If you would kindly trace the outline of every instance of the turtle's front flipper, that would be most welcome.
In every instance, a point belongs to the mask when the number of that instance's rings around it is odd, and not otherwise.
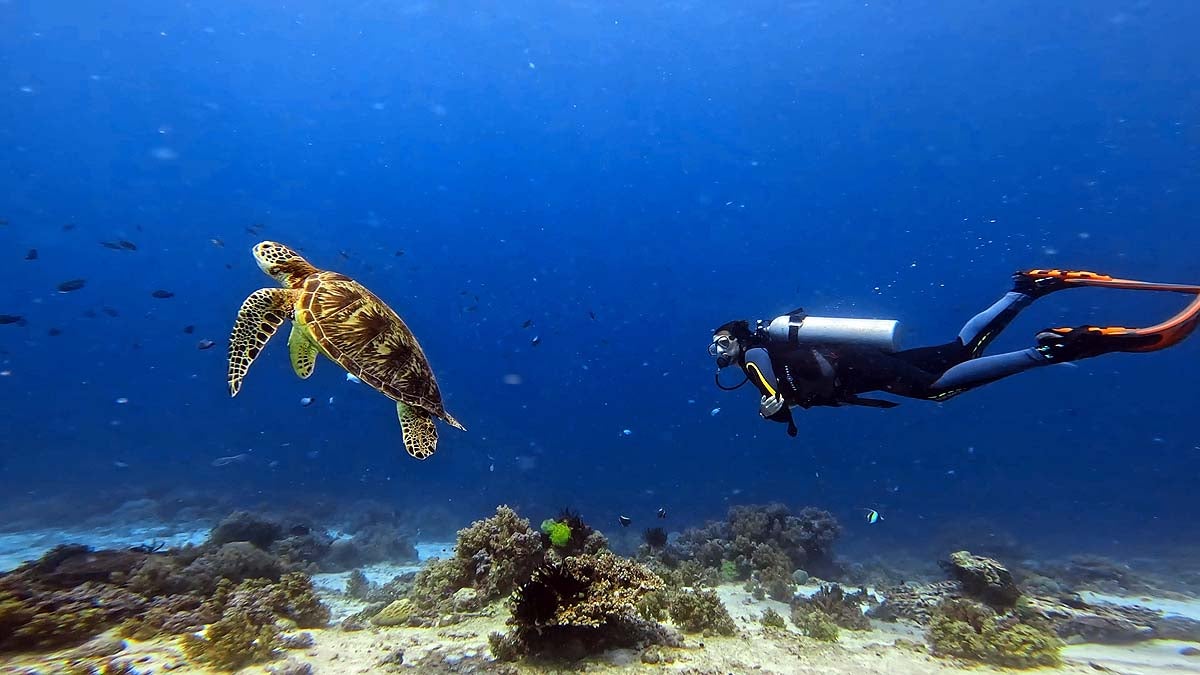
[[[252,363],[270,338],[291,313],[295,296],[298,291],[284,288],[259,289],[247,297],[239,311],[231,334],[228,356],[228,385],[231,396],[235,396],[240,390],[242,381]]]
[[[293,323],[288,341],[291,363],[296,374],[303,379],[307,379],[313,372],[318,351],[315,345],[306,336],[303,330]]]
[[[397,402],[397,410],[402,430],[403,440],[407,452],[413,457],[420,460],[428,459],[435,451],[438,437],[433,417],[423,409]]]

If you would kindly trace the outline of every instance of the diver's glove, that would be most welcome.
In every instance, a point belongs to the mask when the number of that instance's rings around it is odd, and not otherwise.
[[[765,418],[772,418],[784,408],[785,404],[783,397],[778,394],[772,395],[765,395],[760,398],[760,415]]]

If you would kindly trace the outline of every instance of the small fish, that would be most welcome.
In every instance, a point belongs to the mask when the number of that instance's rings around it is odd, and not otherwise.
[[[710,411],[710,416],[716,417],[721,411],[721,408],[718,407],[714,408]]]
[[[115,403],[121,405],[128,404],[130,400],[126,397],[120,397],[116,399],[115,398]]]
[[[30,248],[27,252],[24,258],[26,261],[30,261],[37,260],[39,256],[37,248]]]
[[[405,251],[401,249],[399,249],[395,251],[395,257],[402,257],[405,253]]]
[[[202,339],[197,345],[198,350],[206,350],[212,348],[215,344],[214,340],[206,339]]]
[[[183,328],[183,333],[188,334],[193,334],[195,329],[195,325],[188,325]]]
[[[529,319],[522,323],[521,328],[526,329],[524,328],[528,328],[534,324],[533,319]]]
[[[62,334],[62,330],[55,327],[51,327],[47,332],[47,336],[58,336]]]
[[[343,250],[342,249],[339,253],[339,254],[342,258],[347,260],[350,259],[350,254]]]
[[[351,382],[357,384],[361,384],[361,380],[356,376],[352,374],[347,372],[345,376],[346,381]]]
[[[0,226],[7,226],[10,222],[6,219],[0,219]]]
[[[97,313],[92,309],[88,309],[83,312],[83,315],[87,318],[97,318]]]
[[[624,429],[621,433],[622,433],[622,435],[627,437],[632,435],[633,433],[631,429]]]
[[[225,244],[222,239],[216,238],[210,239],[210,243],[216,247],[221,248],[225,248]]]
[[[588,314],[589,314],[590,319],[594,321],[598,319],[594,311],[589,310]]]
[[[100,245],[111,250],[123,250],[123,247],[118,242],[106,241],[100,241]]]
[[[868,524],[875,524],[881,520],[883,520],[883,518],[876,510],[872,509],[865,509],[865,519]]]
[[[216,467],[221,467],[236,463],[244,462],[248,458],[248,453],[238,453],[240,454],[216,458],[211,462],[211,466]]]
[[[305,407],[311,406],[314,403],[314,399],[311,397],[304,397],[300,399],[300,404]]]
[[[114,467],[120,469],[129,468],[130,464],[123,461],[117,460],[112,463]]]
[[[114,308],[105,306],[101,310],[104,314],[110,317],[114,317],[114,318],[119,316],[119,311]]]
[[[24,323],[24,318],[20,315],[0,314],[0,325],[19,324]]]
[[[65,231],[71,231],[75,229],[76,227],[77,226],[73,223],[67,223],[62,226],[62,230]]]
[[[165,290],[160,289],[152,292],[152,297],[160,299],[165,299],[169,298],[174,297],[175,293]]]
[[[667,517],[667,513],[665,508],[660,508],[657,512],[657,517],[660,519],[664,519]]]
[[[622,515],[617,519],[622,527],[628,527],[632,522],[632,518]]]
[[[119,247],[125,250],[135,251],[139,248],[134,243],[127,240],[118,240],[117,243]]]
[[[531,346],[535,347],[539,345],[541,341],[540,336],[534,336],[531,341]]]
[[[86,279],[74,279],[59,283],[55,288],[61,293],[66,293],[75,291],[83,288],[86,283]]]

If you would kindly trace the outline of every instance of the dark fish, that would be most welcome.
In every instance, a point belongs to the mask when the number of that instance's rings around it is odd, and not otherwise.
[[[92,309],[86,309],[83,314],[87,318],[97,318],[97,313]]]
[[[539,336],[536,336],[532,338],[531,342],[531,346],[535,347],[539,345],[541,341]]]
[[[5,219],[0,219],[0,226],[7,226],[9,223],[9,221]]]
[[[618,518],[620,525],[624,527],[628,527],[632,523],[632,519],[623,515]]]
[[[396,251],[394,255],[397,257],[401,257],[405,254],[404,250],[401,249]]]
[[[102,307],[101,311],[105,314],[110,317],[119,317],[119,312],[114,308],[110,307]]]
[[[592,321],[597,319],[596,314],[592,311],[589,310],[588,314]]]
[[[160,289],[154,291],[151,295],[155,298],[161,299],[165,299],[169,298],[174,297],[175,293],[165,290]]]
[[[62,334],[62,332],[59,328],[53,327],[47,331],[47,336],[58,336]]]
[[[212,348],[215,344],[214,340],[204,339],[197,344],[197,348],[200,350],[206,350]]]
[[[35,247],[28,250],[25,256],[25,260],[30,261],[38,259],[38,251]]]
[[[186,334],[191,334],[193,333],[195,329],[195,325],[188,325],[183,328],[183,332]]]
[[[465,308],[466,313],[467,312],[474,312],[478,310],[478,305],[472,305]]]
[[[67,223],[62,226],[62,230],[65,231],[71,231],[75,229],[76,227],[77,226],[73,223]]]
[[[233,265],[230,263],[226,263],[225,266],[226,269],[233,269]]]
[[[122,246],[118,242],[102,241],[101,240],[100,245],[111,250],[123,250]]]
[[[657,510],[657,517],[660,519],[664,519],[667,517],[667,513],[664,507]]]
[[[74,279],[59,283],[56,287],[61,294],[78,290],[84,287],[86,283],[86,279]]]
[[[344,259],[345,259],[349,260],[350,256],[346,251],[342,250],[343,251],[339,251],[339,255]]]
[[[529,320],[524,321],[521,327],[524,328],[522,329],[532,326],[534,322],[531,318],[530,320]]]
[[[23,316],[18,315],[0,314],[0,325],[19,324],[24,322]]]
[[[127,240],[120,240],[116,243],[123,249],[132,251],[136,251],[138,247],[134,243]]]

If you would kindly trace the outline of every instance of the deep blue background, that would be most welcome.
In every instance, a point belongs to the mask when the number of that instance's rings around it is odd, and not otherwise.
[[[1200,339],[1156,355],[1121,355],[1026,374],[941,405],[912,401],[895,410],[799,410],[800,438],[758,418],[754,393],[716,391],[706,350],[711,328],[731,318],[768,318],[800,304],[814,314],[901,318],[912,345],[943,342],[1004,290],[1016,267],[1068,266],[1161,281],[1200,282],[1200,52],[1194,45],[1200,10],[1195,2],[1040,1],[861,3],[451,3],[291,3],[17,2],[0,3],[0,246],[0,312],[27,316],[28,326],[0,325],[2,496],[12,503],[55,498],[100,509],[120,493],[190,487],[243,500],[315,501],[375,497],[403,507],[447,506],[469,519],[498,502],[518,503],[534,518],[568,504],[601,521],[667,506],[676,525],[721,513],[728,503],[769,500],[822,505],[850,521],[867,505],[885,512],[884,527],[851,526],[865,547],[930,537],[948,522],[969,518],[1080,549],[1143,540],[1194,541]],[[282,337],[258,360],[237,400],[224,393],[224,342],[240,300],[271,281],[255,268],[247,248],[263,237],[303,248],[314,264],[351,274],[394,305],[423,342],[451,410],[471,433],[444,429],[440,454],[421,464],[404,456],[392,405],[323,360],[307,383],[291,374]],[[1054,295],[1026,313],[994,348],[1023,348],[1042,326],[1087,323],[1141,325],[1171,314],[1186,299],[1089,290]],[[120,238],[137,242],[138,252],[110,251],[96,242]],[[80,292],[56,294],[58,281],[87,277]],[[213,468],[212,459],[242,453],[247,461]]]

